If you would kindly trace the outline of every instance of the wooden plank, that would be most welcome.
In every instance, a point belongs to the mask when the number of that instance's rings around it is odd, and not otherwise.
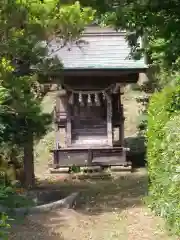
[[[112,128],[112,100],[110,95],[106,93],[105,96],[106,94],[107,106],[107,131],[108,145],[111,146],[113,145]]]
[[[110,169],[112,172],[117,172],[124,171],[128,171],[128,172],[132,170],[132,166],[130,165],[126,165],[128,166],[111,166]]]
[[[123,165],[127,165],[125,152],[122,148],[118,148],[114,149],[113,148],[95,149],[84,149],[80,148],[82,149],[67,150],[59,149],[58,151],[54,151],[54,167],[71,166],[75,165],[78,166],[92,166],[90,165],[97,166],[110,166]]]
[[[95,106],[93,101],[94,101],[92,96],[92,106],[87,105],[87,99],[85,100],[84,98],[84,105],[82,107],[78,100],[76,96],[75,106],[74,104],[72,114],[71,118],[72,120],[72,144],[73,146],[78,145],[87,145],[92,146],[96,144],[101,145],[107,145],[107,123],[106,116],[104,116],[104,111],[103,106]],[[93,85],[90,89],[94,87]]]
[[[124,165],[122,166],[126,165],[126,159],[123,155],[119,156],[121,155],[116,155],[112,156],[110,153],[109,156],[101,156],[93,158],[92,165],[108,166],[109,166]]]
[[[92,165],[93,153],[91,149],[89,149],[88,152],[88,164],[89,166]]]
[[[71,118],[71,108],[69,103],[67,103],[67,118],[66,133],[66,143],[67,147],[70,146],[71,146],[72,140],[72,133]]]
[[[108,173],[100,171],[101,172],[87,173],[83,173],[77,174],[77,178],[81,180],[92,179],[96,180],[101,179],[101,180],[104,179],[111,179],[111,173]]]
[[[110,69],[81,69],[83,70],[74,69],[70,70],[66,69],[62,72],[62,74],[64,77],[64,81],[66,81],[66,77],[71,77],[71,81],[72,80],[79,78],[83,78],[82,81],[83,83],[84,79],[84,77],[102,77],[107,78],[108,76],[111,82],[114,80],[115,84],[117,82],[122,83],[126,82],[127,83],[134,83],[138,81],[140,71],[141,72],[146,72],[146,69],[116,69],[118,70]],[[60,75],[60,73],[57,73],[57,75]]]
[[[82,170],[80,171],[101,171],[102,168],[99,166],[87,166],[79,168]]]
[[[54,110],[55,130],[55,148],[57,149],[62,146],[64,146],[64,144],[62,144],[61,133],[62,128],[65,128],[66,124],[67,114],[67,95],[65,90],[61,88],[63,87],[60,84],[56,98],[56,106]]]
[[[62,167],[71,166],[75,165],[78,166],[83,166],[87,165],[88,159],[88,153],[87,151],[71,152],[66,151],[62,152],[63,151],[59,152],[59,156],[58,154],[59,160],[58,165]]]
[[[55,149],[58,150],[60,146],[60,141],[59,136],[60,138],[59,133],[59,129],[57,125],[55,127],[55,144],[54,142],[55,146]]]
[[[87,146],[77,147],[67,147],[61,148],[57,150],[56,149],[54,150],[49,151],[52,152],[56,151],[63,152],[72,152],[70,151],[74,152],[85,151],[89,149],[92,149],[93,151],[98,150],[103,150],[103,151],[107,150],[112,152],[113,151],[117,150],[124,151],[122,150],[127,151],[129,151],[129,148],[127,148],[116,146],[114,147],[110,146],[106,145],[108,146],[97,146],[91,147]]]
[[[119,131],[120,141],[120,145],[123,146],[124,146],[124,120],[125,122],[124,114],[124,110],[122,102],[121,95],[120,96],[120,100],[119,98],[120,102],[120,120],[119,118],[120,124]],[[120,89],[120,93],[122,93],[124,90],[122,86]]]
[[[57,173],[69,173],[69,167],[65,167],[61,168],[49,168],[49,172],[52,173],[56,174]]]
[[[53,155],[54,159],[54,163],[55,165],[59,164],[59,159],[60,161],[59,156],[59,152],[58,151],[54,151]]]
[[[119,128],[120,144],[122,147],[124,144],[124,122],[125,121],[121,122],[121,124]]]

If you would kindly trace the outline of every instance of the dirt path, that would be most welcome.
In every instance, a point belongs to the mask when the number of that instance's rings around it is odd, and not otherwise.
[[[24,221],[24,223],[14,227],[8,239],[11,240],[22,240],[26,239],[31,240],[35,239],[52,240],[135,240],[139,240],[143,239],[148,240],[174,240],[175,238],[168,236],[163,229],[163,225],[161,220],[150,213],[143,204],[141,199],[145,196],[147,189],[147,177],[145,171],[141,171],[138,173],[119,175],[115,175],[112,179],[100,180],[90,180],[63,182],[60,180],[53,181],[49,187],[61,188],[62,190],[73,191],[79,190],[81,193],[74,209],[62,209],[51,212],[47,214],[41,214],[30,216]]]

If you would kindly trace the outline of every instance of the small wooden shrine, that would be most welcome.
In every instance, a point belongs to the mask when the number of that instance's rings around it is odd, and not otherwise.
[[[95,26],[87,28],[82,38],[82,46],[73,45],[63,48],[55,53],[57,57],[61,59],[64,65],[63,76],[63,83],[59,86],[54,115],[56,130],[55,144],[53,164],[54,168],[69,166],[92,166],[96,165],[100,166],[127,165],[126,158],[126,150],[124,147],[124,119],[123,106],[121,102],[121,97],[123,93],[124,85],[137,82],[139,78],[139,74],[146,72],[146,66],[143,59],[136,61],[129,57],[130,50],[125,39],[125,32],[117,32],[109,28],[102,28]]]

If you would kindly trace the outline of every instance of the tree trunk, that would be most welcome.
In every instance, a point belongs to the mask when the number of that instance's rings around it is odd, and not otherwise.
[[[34,165],[34,157],[33,140],[33,133],[27,131],[24,144],[24,166],[25,182],[25,186],[26,188],[30,188],[34,186],[35,182]]]
[[[18,160],[17,148],[19,151],[18,146],[14,146],[11,151],[10,156],[9,162],[7,163],[12,164],[13,164],[15,168],[16,169],[20,168],[21,165],[19,161]]]

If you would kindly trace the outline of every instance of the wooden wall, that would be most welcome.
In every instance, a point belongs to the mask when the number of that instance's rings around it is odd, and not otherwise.
[[[60,87],[57,98],[56,107],[56,112],[55,116],[56,120],[56,134],[55,145],[56,149],[59,147],[71,147],[73,138],[72,131],[72,110],[71,108],[75,105],[70,105],[68,101],[71,93],[64,89],[67,87],[67,86],[73,89],[79,90],[80,89],[84,90],[103,89],[108,87],[110,83],[107,83],[107,78],[102,78],[106,81],[98,81],[94,82],[94,78],[91,82],[86,81],[89,79],[84,79],[83,83],[76,82],[72,83],[72,78],[70,83],[65,82],[64,88]],[[124,127],[123,108],[121,104],[120,89],[118,89],[117,93],[111,94],[110,92],[106,94],[107,110],[107,115],[105,119],[106,123],[107,131],[106,130],[107,136],[104,136],[105,138],[107,137],[107,143],[109,146],[116,145],[123,145],[124,137]],[[99,128],[104,123],[100,122]],[[83,129],[83,126],[81,126],[81,129]],[[89,124],[89,128],[91,127]],[[88,128],[87,131],[88,133]]]

